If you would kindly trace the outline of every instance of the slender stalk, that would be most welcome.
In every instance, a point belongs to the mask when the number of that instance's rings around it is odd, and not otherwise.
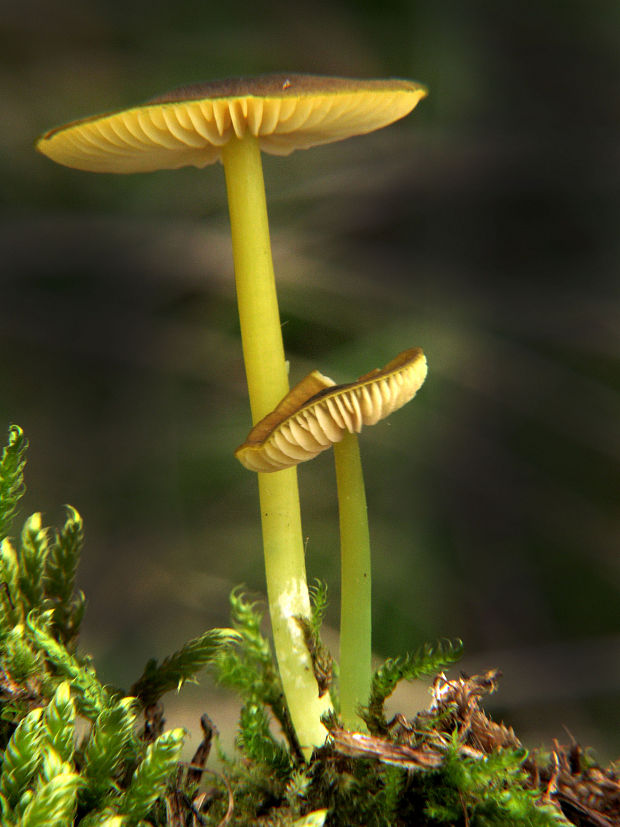
[[[272,260],[260,149],[256,138],[248,136],[240,140],[233,139],[224,147],[223,156],[227,187],[243,351],[252,415],[254,424],[273,409],[288,391],[288,376],[283,347]],[[276,656],[292,722],[305,755],[309,757],[313,747],[323,744],[327,733],[319,718],[330,706],[329,696],[319,697],[309,654],[296,618],[310,615],[296,467],[269,474],[258,474],[267,588]]]
[[[371,686],[371,557],[366,498],[358,439],[356,434],[347,433],[341,442],[334,444],[334,450],[339,508],[341,551],[341,610],[340,633],[340,694],[341,714],[345,727],[358,730],[365,727],[357,713],[358,706],[368,704]]]

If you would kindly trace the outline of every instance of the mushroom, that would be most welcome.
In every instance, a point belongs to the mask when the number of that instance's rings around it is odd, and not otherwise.
[[[227,187],[243,351],[253,422],[257,422],[287,393],[288,385],[272,261],[260,150],[279,155],[378,129],[408,114],[427,93],[423,85],[403,80],[358,80],[294,74],[275,74],[243,79],[231,79],[183,87],[138,106],[69,123],[43,134],[35,148],[60,164],[89,171],[127,173],[193,165],[201,167],[218,160],[223,162]],[[276,654],[292,721],[305,755],[324,741],[326,731],[319,718],[330,707],[327,695],[320,699],[303,636],[295,619],[310,613],[296,472],[293,467],[279,474],[258,475],[268,596]]]
[[[235,453],[240,462],[250,470],[269,473],[307,461],[333,445],[334,449],[339,509],[341,556],[340,687],[341,714],[345,727],[360,729],[359,706],[368,702],[371,686],[371,559],[365,490],[357,435],[364,425],[373,425],[401,407],[413,398],[424,381],[427,373],[426,359],[421,349],[413,348],[401,353],[383,368],[373,370],[351,383],[338,385],[317,371],[313,371],[292,388],[275,409],[258,423]]]

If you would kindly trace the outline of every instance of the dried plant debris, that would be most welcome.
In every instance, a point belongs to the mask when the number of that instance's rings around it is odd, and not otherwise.
[[[533,789],[544,790],[544,800],[556,804],[571,823],[584,827],[612,827],[620,824],[620,775],[614,766],[603,770],[575,741],[567,747],[554,740],[552,751],[545,753],[533,751],[523,763]],[[450,681],[440,674],[433,686],[434,699],[431,709],[446,712],[452,711],[454,723],[459,727],[466,749],[483,754],[507,748],[522,748],[512,728],[491,721],[480,708],[479,701],[482,695],[496,691],[499,673],[493,670],[484,675]]]
[[[565,748],[554,741],[554,747],[551,755],[553,763],[548,779],[548,795],[559,803],[563,811],[572,823],[585,827],[609,827],[620,824],[620,774],[614,765],[604,769],[598,767],[576,742]]]
[[[362,758],[377,759],[384,763],[408,769],[418,769],[440,766],[443,757],[441,753],[423,743],[418,749],[404,744],[393,743],[389,740],[361,733],[336,728],[330,731],[332,745],[336,752],[354,758]]]
[[[182,764],[178,767],[174,789],[166,798],[166,827],[182,827],[217,823],[219,827],[223,827],[229,823],[234,810],[234,799],[231,787],[225,776],[206,767],[214,737],[218,735],[217,729],[207,714],[202,714],[200,722],[203,737],[194,754],[190,763],[186,765]],[[208,817],[215,802],[224,802],[224,815],[215,822]],[[204,776],[209,782],[202,783]]]
[[[467,763],[474,761],[482,763],[506,753],[519,757],[524,789],[537,797],[540,810],[558,813],[554,823],[577,825],[581,827],[614,827],[620,824],[620,774],[613,765],[604,770],[575,742],[567,746],[554,741],[552,750],[527,752],[511,728],[490,719],[480,706],[483,697],[496,691],[500,674],[496,669],[482,675],[449,679],[442,673],[435,680],[431,689],[433,698],[429,709],[409,721],[399,714],[390,722],[389,737],[383,737],[351,732],[334,727],[331,731],[331,748],[334,753],[356,759],[371,759],[409,771],[445,769],[456,757]],[[463,811],[461,824],[466,825],[479,822],[471,821],[466,797],[462,797]],[[419,824],[436,824],[435,820],[422,820]],[[472,802],[473,812],[477,806]]]

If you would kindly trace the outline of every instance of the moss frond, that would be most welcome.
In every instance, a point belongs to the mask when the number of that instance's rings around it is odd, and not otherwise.
[[[39,725],[44,711],[38,708],[33,710],[20,721],[8,743],[3,755],[2,771],[0,777],[0,792],[10,807],[15,806],[20,799],[28,784],[37,771],[42,759],[40,747],[41,741],[41,729]]]
[[[325,614],[328,604],[328,589],[327,584],[317,578],[309,589],[309,593],[311,605],[311,618],[312,630],[315,636],[319,637]]]
[[[77,797],[77,792],[81,783],[79,775],[73,772],[65,771],[40,784],[24,809],[19,822],[19,827],[49,827],[53,825],[57,827],[71,827],[76,807]]]
[[[320,634],[324,616],[327,606],[327,586],[317,579],[310,589],[311,613],[310,618],[300,616],[296,618],[304,636],[304,640],[311,659],[314,674],[319,690],[320,697],[330,690],[335,669],[333,657],[322,641]]]
[[[93,811],[79,821],[79,827],[123,827],[127,824],[128,820],[126,816],[118,815],[108,809],[100,811]]]
[[[299,819],[295,820],[292,825],[292,827],[323,827],[328,813],[328,809],[321,809],[308,814]]]
[[[69,652],[52,634],[52,626],[53,620],[51,611],[38,615],[32,611],[27,619],[26,625],[30,636],[37,648],[41,650],[59,675],[64,679],[69,680],[76,693],[76,699],[80,712],[88,718],[94,720],[106,709],[110,706],[110,695],[98,680],[94,671],[87,661],[83,662]]]
[[[74,751],[75,729],[75,721],[76,715],[75,704],[71,696],[70,682],[66,681],[58,685],[54,695],[46,708],[43,716],[45,739],[50,748],[52,748],[62,761],[68,762],[72,759]]]
[[[21,535],[21,541],[19,551],[19,585],[25,613],[42,605],[44,593],[43,582],[46,560],[49,550],[49,529],[43,526],[40,513],[35,513],[26,520]]]
[[[240,637],[232,644],[221,648],[213,664],[213,669],[216,679],[220,684],[236,691],[246,703],[260,704],[269,709],[277,720],[289,744],[289,748],[297,756],[301,755],[285,702],[281,682],[269,641],[262,634],[260,629],[263,617],[255,602],[249,601],[240,589],[234,589],[230,596],[232,626]]]
[[[201,669],[216,660],[223,647],[229,646],[240,640],[240,634],[232,629],[213,629],[205,632],[200,636],[187,642],[181,649],[165,658],[159,665],[154,659],[148,662],[142,675],[131,688],[131,694],[135,696],[144,707],[153,704],[166,692],[180,688],[186,681],[192,680]]]
[[[479,757],[466,757],[461,754],[455,737],[440,769],[433,773],[425,789],[427,799],[424,810],[427,817],[440,824],[451,824],[463,818],[464,812],[470,824],[501,827],[508,824],[512,827],[557,827],[570,824],[556,807],[540,804],[540,793],[528,787],[523,764],[527,757],[527,751],[523,749],[503,750],[493,754]]]
[[[81,591],[74,595],[77,570],[84,539],[83,521],[76,509],[68,504],[66,521],[62,529],[54,531],[45,562],[44,577],[44,587],[47,600],[54,610],[53,620],[57,635],[67,646],[76,640],[85,607],[85,599]]]
[[[412,681],[420,677],[433,675],[457,661],[462,656],[463,646],[461,641],[450,641],[446,640],[433,644],[424,644],[416,652],[388,659],[373,675],[369,705],[361,710],[361,716],[367,725],[371,733],[382,734],[387,731],[387,722],[384,712],[384,704],[401,680]]]
[[[130,744],[135,738],[135,725],[136,719],[134,698],[127,697],[119,700],[112,706],[103,710],[97,717],[84,750],[81,764],[82,772],[87,784],[82,794],[83,803],[91,807],[100,806],[107,794],[116,789],[129,755],[134,756],[135,748]]]
[[[250,701],[245,704],[241,711],[237,743],[247,757],[258,764],[264,765],[281,778],[288,778],[292,770],[292,762],[291,755],[284,745],[275,738],[271,732],[269,719],[262,705]]]
[[[6,633],[12,627],[24,620],[23,601],[20,589],[20,569],[18,555],[9,538],[5,537],[0,543],[0,628]]]
[[[127,816],[129,823],[136,823],[147,816],[157,800],[165,795],[168,784],[176,769],[183,743],[185,732],[181,729],[175,729],[164,733],[147,747],[145,755],[135,771],[128,788],[123,795],[119,804],[119,810],[120,814]]]
[[[17,511],[18,505],[25,492],[24,473],[24,468],[26,464],[26,453],[28,446],[28,442],[21,428],[15,424],[9,428],[7,445],[3,449],[2,456],[0,460],[0,540],[8,535],[11,522]]]

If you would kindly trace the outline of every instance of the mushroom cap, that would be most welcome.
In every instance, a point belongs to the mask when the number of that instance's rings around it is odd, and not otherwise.
[[[235,455],[247,469],[260,472],[271,472],[284,469],[310,459],[343,439],[346,432],[359,433],[364,425],[373,425],[410,401],[423,383],[427,372],[426,358],[420,348],[412,348],[401,353],[381,369],[375,369],[351,383],[336,385],[331,379],[314,370],[292,388],[273,411],[255,425],[242,445],[235,451]]]
[[[127,173],[179,168],[188,165],[203,167],[220,159],[223,146],[232,138],[250,134],[258,138],[261,149],[271,154],[286,155],[292,151],[367,133],[387,125],[408,114],[427,93],[424,86],[407,80],[364,80],[297,74],[273,74],[247,78],[228,79],[182,87],[135,107],[81,119],[49,131],[38,139],[35,148],[56,162],[78,169],[96,172]]]

